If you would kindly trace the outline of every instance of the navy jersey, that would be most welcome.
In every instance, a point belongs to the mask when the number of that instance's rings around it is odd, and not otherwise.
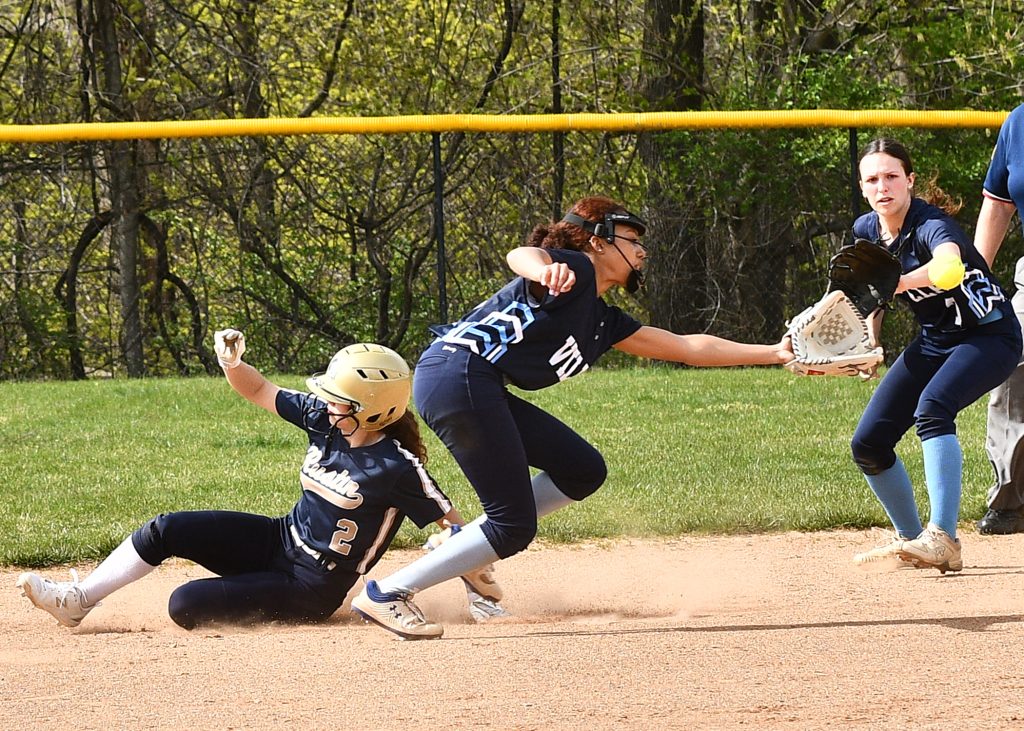
[[[554,262],[564,262],[574,271],[576,282],[570,291],[554,296],[547,294],[538,302],[530,293],[530,280],[517,277],[455,324],[430,328],[444,342],[469,349],[492,363],[517,387],[527,390],[535,390],[550,386],[585,371],[604,353],[616,343],[635,333],[642,324],[616,307],[607,305],[597,294],[596,275],[592,262],[584,253],[554,249],[546,250]]]
[[[918,198],[913,198],[897,239],[886,247],[899,258],[904,274],[928,263],[932,258],[934,249],[943,243],[952,242],[959,246],[966,272],[963,282],[953,290],[942,290],[933,286],[911,289],[897,296],[907,302],[925,331],[957,332],[974,327],[1007,299],[1005,293],[992,274],[983,258],[954,219],[942,210]],[[860,217],[853,223],[854,237],[878,241],[880,232],[877,212],[871,212]]]
[[[1015,204],[1018,211],[1024,212],[1024,105],[1020,105],[1012,111],[1005,121],[1000,130],[984,184],[984,192],[986,196]]]
[[[435,483],[417,457],[402,447],[398,441],[387,437],[369,446],[353,448],[337,430],[331,430],[328,416],[322,411],[310,413],[310,407],[324,407],[325,403],[311,394],[282,389],[276,397],[276,410],[282,418],[307,432],[310,446],[300,469],[301,496],[288,517],[295,542],[309,552],[319,553],[325,565],[333,564],[361,574],[366,573],[384,554],[406,515],[420,528],[440,519],[451,509],[451,503]]]

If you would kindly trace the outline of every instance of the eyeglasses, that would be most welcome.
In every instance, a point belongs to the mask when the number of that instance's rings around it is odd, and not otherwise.
[[[638,239],[631,238],[615,234],[611,234],[611,238],[620,239],[629,243],[635,246],[639,246],[646,249],[648,247],[643,242]]]

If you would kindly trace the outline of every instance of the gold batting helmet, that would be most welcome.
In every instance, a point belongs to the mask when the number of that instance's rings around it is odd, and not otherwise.
[[[325,372],[316,374],[307,379],[307,386],[312,393],[329,402],[352,404],[358,422],[366,431],[377,431],[398,420],[406,412],[411,393],[411,378],[409,366],[399,354],[387,347],[371,343],[358,343],[343,348],[334,355]]]

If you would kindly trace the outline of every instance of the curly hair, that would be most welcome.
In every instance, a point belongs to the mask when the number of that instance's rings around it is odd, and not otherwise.
[[[525,245],[548,249],[566,249],[578,251],[586,251],[591,247],[590,240],[593,235],[577,225],[561,221],[536,225],[527,238]],[[568,211],[590,221],[601,222],[607,213],[623,213],[627,212],[623,205],[606,196],[591,196],[578,200]]]
[[[418,422],[412,411],[407,410],[401,417],[387,426],[382,431],[387,437],[397,440],[403,448],[414,454],[423,465],[427,463],[427,451],[421,436]]]

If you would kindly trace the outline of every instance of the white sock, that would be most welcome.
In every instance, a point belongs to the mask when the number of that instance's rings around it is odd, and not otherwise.
[[[531,481],[538,515],[538,519],[577,501],[570,498],[560,491],[546,472],[540,472],[533,477]]]
[[[142,559],[136,550],[130,535],[91,573],[79,585],[87,604],[93,606],[115,591],[147,575],[156,568]]]
[[[456,534],[418,560],[377,582],[383,592],[398,591],[411,594],[460,576],[485,565],[497,561],[498,557],[480,528],[481,519],[465,526]]]
[[[378,581],[379,588],[385,592],[399,591],[412,594],[464,574],[498,560],[498,557],[480,527],[487,517],[482,515],[466,525],[454,536],[415,562]],[[539,518],[574,502],[557,488],[546,472],[540,472],[531,480]]]

